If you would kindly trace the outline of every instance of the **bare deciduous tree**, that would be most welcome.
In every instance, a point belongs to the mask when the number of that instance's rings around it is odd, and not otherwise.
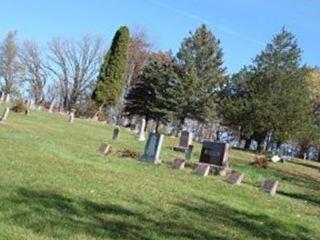
[[[17,92],[17,85],[20,79],[21,66],[19,62],[18,55],[19,50],[18,45],[16,39],[16,35],[17,35],[16,31],[9,31],[6,37],[0,45],[0,76],[3,80],[2,85],[1,83],[2,91],[7,94],[11,94]]]
[[[79,41],[70,40],[55,38],[49,43],[49,60],[51,63],[48,68],[56,80],[58,80],[60,91],[60,101],[63,107],[68,110],[71,110],[82,96],[88,94],[91,90],[90,88],[99,70],[102,58],[102,39],[99,37],[93,38],[86,35]]]
[[[43,56],[40,48],[36,42],[32,40],[26,40],[23,44],[20,54],[20,60],[22,65],[24,69],[24,77],[28,84],[28,91],[31,96],[34,100],[35,104],[40,104],[44,99],[44,92],[48,77],[48,72],[44,62]]]

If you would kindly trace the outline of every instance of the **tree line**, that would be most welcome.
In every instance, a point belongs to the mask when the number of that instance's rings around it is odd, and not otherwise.
[[[236,73],[228,74],[224,62],[223,50],[220,41],[206,25],[202,25],[183,39],[179,50],[175,55],[171,52],[155,52],[144,31],[134,31],[130,34],[129,29],[124,26],[117,31],[108,50],[105,51],[102,38],[86,36],[77,41],[55,38],[50,41],[45,53],[35,41],[27,41],[20,45],[16,42],[16,32],[10,32],[0,45],[0,63],[1,91],[17,96],[26,91],[38,106],[46,101],[55,102],[61,107],[69,111],[73,109],[82,115],[109,118],[113,112],[117,119],[124,118],[140,117],[156,123],[156,132],[162,125],[173,124],[178,135],[187,120],[193,120],[200,126],[205,128],[214,122],[227,127],[240,139],[247,141],[247,148],[252,139],[258,140],[260,151],[265,151],[267,146],[266,136],[271,134],[273,142],[280,144],[289,141],[296,141],[301,146],[301,153],[306,152],[309,146],[319,146],[320,73],[318,68],[307,66],[302,63],[302,51],[297,42],[297,38],[290,32],[283,28],[249,64]],[[21,88],[21,83],[26,83],[27,87]]]

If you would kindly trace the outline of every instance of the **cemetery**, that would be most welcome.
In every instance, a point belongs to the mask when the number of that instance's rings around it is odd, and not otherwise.
[[[103,238],[139,239],[148,236],[155,239],[178,239],[182,236],[190,235],[190,239],[214,239],[224,236],[231,239],[235,233],[239,239],[264,238],[281,239],[317,239],[319,235],[319,216],[320,212],[319,197],[319,163],[295,159],[282,163],[274,163],[270,160],[268,169],[257,168],[251,165],[257,154],[231,148],[227,149],[225,144],[193,141],[193,159],[187,160],[184,152],[172,151],[170,147],[179,144],[180,139],[151,133],[145,142],[138,141],[135,133],[125,129],[85,120],[77,119],[70,125],[69,116],[32,109],[29,116],[13,112],[9,114],[6,125],[1,125],[1,166],[0,170],[1,180],[0,206],[2,218],[8,220],[0,222],[3,236],[26,236],[32,239],[40,239],[47,237],[90,239]],[[211,172],[212,166],[217,165],[227,166],[233,170],[224,176]],[[138,152],[142,155],[133,160],[122,153],[131,150]],[[208,226],[220,225],[221,219],[225,224],[214,232]],[[115,129],[122,136],[118,140],[114,137]],[[113,150],[105,156],[105,151],[111,146]],[[195,166],[187,165],[188,161],[194,162]],[[151,147],[146,148],[148,140]],[[5,109],[2,105],[0,111]]]
[[[141,240],[320,240],[320,67],[318,46],[320,41],[319,20],[320,1],[260,1],[256,0],[228,1],[184,1],[154,0],[140,1],[27,1],[3,0],[1,5],[0,46],[0,240],[30,239],[35,240],[92,240],[96,239]]]

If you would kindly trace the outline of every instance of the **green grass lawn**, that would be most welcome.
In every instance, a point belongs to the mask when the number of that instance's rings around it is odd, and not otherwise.
[[[130,158],[120,158],[116,151],[126,148],[142,153],[145,143],[138,142],[133,134],[122,128],[119,142],[112,141],[112,127],[90,121],[77,119],[71,125],[66,116],[37,111],[32,111],[30,115],[10,113],[8,124],[0,126],[0,239],[188,239],[276,239],[293,240],[320,239],[320,164],[297,160],[286,163],[270,164],[270,169],[258,169],[250,165],[255,157],[252,153],[235,150],[231,151],[231,168],[245,172],[244,183],[240,186],[235,186],[225,183],[223,177],[211,176],[204,178],[193,174],[191,168],[181,171],[171,170],[170,159],[179,155],[168,148],[177,144],[177,139],[165,137],[161,157],[163,164],[157,165],[142,163]],[[272,197],[258,189],[265,178],[272,178],[280,181],[277,195]],[[97,150],[103,140],[112,144],[112,154],[103,157]],[[199,158],[201,144],[195,144],[195,159]]]

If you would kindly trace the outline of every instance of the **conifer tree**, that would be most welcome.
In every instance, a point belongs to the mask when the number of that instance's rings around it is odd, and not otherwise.
[[[183,104],[188,103],[189,107],[184,108],[182,104],[177,117],[180,121],[180,125],[183,124],[185,118],[191,118],[203,122],[214,119],[215,115],[215,107],[216,95],[217,89],[226,81],[225,70],[223,66],[223,55],[219,39],[216,38],[210,30],[208,30],[206,25],[201,25],[197,30],[188,37],[183,40],[179,51],[177,54],[177,63],[182,67],[185,74],[180,78],[182,82],[181,88],[177,96],[180,96],[182,101],[179,101]]]
[[[114,37],[110,48],[106,55],[99,74],[96,87],[93,93],[92,98],[97,102],[100,107],[107,106],[112,106],[116,105],[121,96],[123,89],[125,85],[126,74],[128,66],[128,53],[130,38],[129,31],[126,26],[122,26],[116,33]]]

